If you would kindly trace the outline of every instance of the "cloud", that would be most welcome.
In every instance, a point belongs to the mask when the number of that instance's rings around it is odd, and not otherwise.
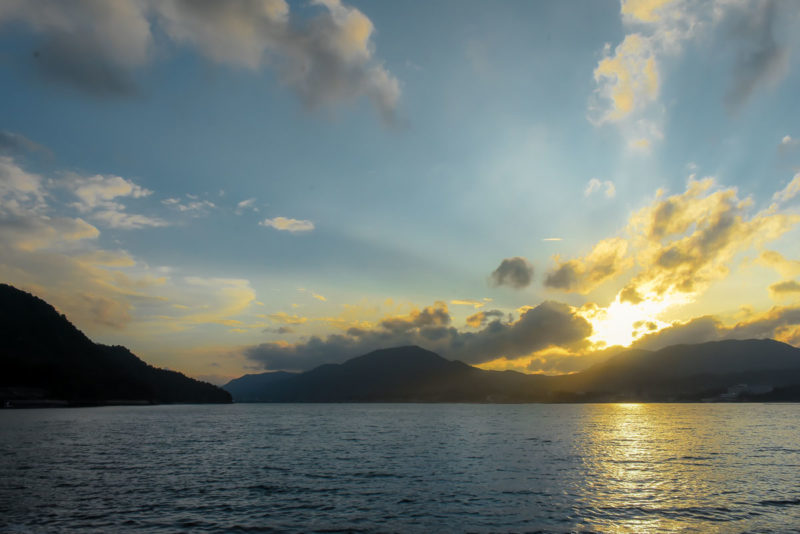
[[[426,307],[422,311],[414,310],[408,315],[404,316],[397,316],[385,319],[380,322],[380,326],[386,330],[394,332],[407,332],[414,329],[424,327],[441,327],[449,325],[451,321],[447,305],[441,301],[436,301],[433,306]]]
[[[320,294],[314,293],[312,291],[312,296],[313,298],[323,302],[327,302],[327,298]]]
[[[747,214],[752,200],[738,198],[736,188],[717,189],[713,179],[708,178],[703,180],[690,180],[685,192],[668,197],[642,209],[632,216],[628,230],[634,237],[638,251],[637,262],[642,268],[628,286],[636,288],[638,294],[660,296],[671,294],[695,295],[702,291],[712,282],[727,277],[728,265],[736,253],[778,238],[800,221],[800,216],[778,212],[774,205],[752,215]]]
[[[455,299],[450,301],[450,304],[460,306],[471,306],[476,309],[483,307],[486,303],[486,301],[482,301],[471,299]]]
[[[108,175],[97,175],[85,177],[73,173],[68,175],[63,185],[69,189],[79,200],[75,205],[81,212],[87,212],[99,208],[109,207],[109,202],[116,198],[121,197],[141,198],[151,195],[152,191],[143,188],[130,181],[118,176]]]
[[[300,220],[291,218],[279,217],[265,219],[259,223],[260,226],[271,227],[278,230],[293,232],[305,232],[313,230],[315,227],[312,221],[308,220]]]
[[[659,101],[663,79],[662,64],[665,58],[679,54],[682,50],[683,43],[701,32],[705,18],[709,18],[711,8],[689,0],[622,0],[620,11],[623,24],[628,32],[616,48],[607,43],[593,73],[595,90],[589,102],[588,119],[594,124],[615,123],[621,128],[630,149],[648,152],[655,141],[663,138],[662,126],[666,109]]]
[[[773,284],[769,286],[769,290],[772,294],[780,296],[791,293],[800,293],[800,282],[793,280],[788,280]]]
[[[723,42],[726,49],[732,51],[732,81],[725,98],[728,110],[734,112],[741,108],[757,89],[778,83],[788,71],[788,48],[778,42],[776,27],[782,20],[790,20],[793,14],[789,3],[780,3],[769,0],[718,0],[711,2],[692,0],[621,0],[620,14],[627,35],[614,47],[607,43],[593,72],[595,90],[589,101],[588,119],[596,125],[615,123],[620,127],[631,149],[648,151],[656,140],[661,140],[666,109],[659,101],[668,61],[682,54],[687,44],[709,47],[709,42]]]
[[[603,188],[606,198],[612,198],[616,196],[616,189],[614,183],[611,181],[601,181],[596,178],[591,178],[584,190],[584,196],[589,196],[596,192],[601,191]]]
[[[0,156],[5,155],[11,156],[27,152],[40,152],[48,154],[51,152],[46,148],[20,134],[6,131],[0,131]]]
[[[783,203],[789,201],[800,193],[800,173],[797,173],[789,183],[784,188],[773,195],[773,200],[776,202]]]
[[[775,307],[765,312],[727,327],[719,318],[712,316],[705,316],[692,319],[688,321],[674,323],[669,327],[652,334],[646,335],[635,342],[633,347],[654,350],[675,344],[696,343],[726,339],[776,339],[789,343],[797,344],[800,340],[800,307],[792,306],[788,307]]]
[[[307,322],[308,318],[296,315],[290,315],[285,312],[278,312],[266,315],[267,318],[274,322],[288,325],[292,325],[303,324]]]
[[[778,146],[778,149],[781,154],[784,154],[792,151],[798,147],[800,147],[800,139],[794,138],[787,134],[781,140]]]
[[[146,197],[152,194],[151,190],[146,189],[130,181],[118,176],[108,175],[83,176],[73,173],[69,173],[56,184],[69,190],[78,200],[71,205],[79,211],[85,213],[94,220],[112,228],[129,230],[150,227],[165,227],[168,223],[161,218],[128,213],[125,206],[115,200],[121,198],[131,198],[136,199]]]
[[[518,290],[527,287],[532,281],[534,270],[533,266],[524,258],[520,257],[505,258],[501,263],[490,275],[490,281],[493,286],[508,286]]]
[[[756,261],[761,264],[772,268],[785,277],[792,277],[800,275],[800,261],[794,260],[789,260],[785,258],[779,253],[775,251],[765,250],[767,251],[762,251]]]
[[[188,201],[184,201],[178,198],[167,198],[161,201],[161,203],[174,209],[182,213],[186,213],[193,217],[198,217],[207,216],[211,210],[215,209],[216,205],[212,202],[208,200],[200,200],[196,195],[186,195],[189,199]]]
[[[40,211],[46,207],[46,193],[42,179],[39,175],[27,172],[17,165],[12,157],[0,156],[0,213],[13,214],[24,212]]]
[[[600,99],[607,102],[608,106],[596,120],[600,123],[619,120],[655,101],[659,93],[659,76],[654,47],[651,40],[641,34],[635,33],[626,36],[622,43],[617,46],[612,56],[609,46],[605,50],[603,59],[601,59],[594,71],[594,80],[598,86],[597,93]]]
[[[730,10],[729,35],[737,49],[736,59],[734,64],[732,85],[726,96],[726,105],[732,112],[740,109],[758,87],[773,85],[782,79],[788,71],[789,54],[787,48],[777,43],[774,34],[774,27],[780,14],[776,2],[769,0],[758,2],[751,2],[744,4],[737,9]]]
[[[255,206],[257,199],[254,197],[239,201],[235,210],[235,214],[238,215],[244,214],[243,213],[248,210],[252,210],[254,212],[258,212],[259,208]]]
[[[120,251],[96,250],[96,241],[100,234],[98,229],[81,218],[70,218],[53,214],[47,201],[50,197],[44,179],[21,168],[10,157],[0,157],[0,280],[32,291],[53,303],[61,310],[70,311],[70,319],[81,324],[92,324],[121,329],[130,319],[131,306],[128,297],[137,293],[137,283],[119,270],[131,266],[131,257]]]
[[[587,293],[606,281],[623,273],[633,265],[633,259],[627,256],[628,242],[620,238],[612,238],[599,241],[588,255],[582,258],[562,261],[560,256],[556,255],[554,259],[556,266],[547,273],[544,283],[546,287],[567,292]]]
[[[21,0],[11,0],[0,4],[0,24],[22,23],[42,38],[33,60],[46,77],[98,96],[117,96],[137,93],[135,73],[163,53],[157,47],[169,42],[191,48],[212,61],[234,67],[257,70],[267,67],[277,70],[281,81],[290,88],[310,107],[326,106],[362,96],[369,98],[384,120],[392,123],[400,93],[399,81],[375,58],[372,21],[360,11],[337,0],[314,0],[312,16],[306,17],[284,0],[250,0],[227,2],[180,0],[105,2],[90,0],[28,2]]]
[[[129,95],[137,90],[132,74],[135,69],[144,66],[150,58],[153,41],[150,24],[146,18],[147,3],[143,1],[111,2],[99,2],[87,0],[64,2],[56,0],[33,2],[11,0],[0,4],[0,23],[23,22],[35,33],[41,35],[42,39],[32,57],[37,68],[47,79],[63,83],[98,96]]]
[[[550,346],[579,346],[591,332],[591,326],[570,307],[564,304],[548,301],[528,310],[515,323],[492,320],[479,332],[460,332],[449,325],[451,321],[446,305],[442,302],[404,316],[386,318],[375,328],[352,328],[343,334],[335,334],[322,338],[314,336],[299,343],[266,343],[244,349],[244,356],[268,369],[306,370],[325,363],[340,362],[376,349],[401,345],[416,344],[438,352],[444,356],[470,363],[481,363],[501,357],[519,357]]]
[[[125,251],[102,248],[100,229],[80,217],[63,216],[64,208],[78,208],[75,204],[68,206],[62,202],[63,190],[75,192],[69,199],[77,199],[81,211],[96,220],[105,217],[107,212],[129,218],[110,222],[115,227],[148,224],[133,215],[118,211],[115,201],[123,194],[129,198],[149,194],[146,190],[120,178],[110,180],[67,175],[58,180],[49,180],[25,170],[10,157],[0,157],[0,280],[31,292],[50,302],[80,328],[91,334],[117,330],[146,332],[146,337],[204,326],[238,322],[235,316],[245,312],[256,297],[247,280],[199,276],[171,277],[172,270],[164,267],[151,267]]]
[[[636,304],[644,297],[662,297],[669,294],[695,295],[705,289],[712,281],[724,278],[728,273],[727,265],[739,251],[776,239],[800,220],[800,216],[779,212],[776,204],[748,217],[747,209],[753,201],[738,198],[736,189],[717,189],[714,179],[690,180],[685,192],[657,200],[632,215],[627,226],[628,239],[612,238],[599,241],[587,256],[563,261],[557,254],[554,258],[556,265],[546,276],[545,286],[569,292],[588,293],[607,280],[620,275],[638,265],[638,273],[620,293],[622,300]],[[793,196],[795,186],[794,180],[775,197],[782,200]],[[630,247],[634,249],[635,259],[627,253]]]
[[[475,328],[485,325],[489,320],[505,318],[505,313],[499,310],[488,310],[486,311],[481,311],[467,317],[466,322],[468,326]]]
[[[621,0],[621,10],[624,19],[630,22],[636,22],[655,23],[660,21],[664,16],[668,16],[672,13],[664,13],[674,9],[676,3],[672,0]]]

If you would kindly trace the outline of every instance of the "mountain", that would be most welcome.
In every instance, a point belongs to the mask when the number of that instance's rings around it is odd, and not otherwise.
[[[374,351],[347,361],[342,364],[326,364],[309,371],[266,386],[259,395],[260,400],[272,402],[436,402],[521,401],[531,400],[531,391],[535,391],[537,382],[542,378],[515,372],[484,371],[457,361],[449,361],[434,353],[416,346],[406,346]],[[233,400],[239,400],[235,394]]]
[[[674,345],[656,351],[630,350],[617,355],[580,373],[552,378],[551,391],[577,393],[599,399],[620,397],[640,400],[695,400],[716,395],[737,384],[777,387],[800,383],[800,349],[771,339],[728,340],[695,344]]]
[[[800,384],[800,349],[774,340],[729,340],[691,345],[676,345],[656,351],[634,350],[625,351],[580,373],[555,376],[531,375],[509,371],[488,371],[447,359],[414,345],[374,351],[339,364],[327,364],[301,374],[272,376],[268,379],[248,379],[252,388],[245,397],[234,388],[230,390],[235,401],[306,402],[596,402],[617,400],[638,401],[695,401],[724,394],[729,388],[738,384],[749,384],[748,389],[743,391],[742,399],[758,400],[767,398],[751,393],[756,390],[767,391],[775,387],[783,400],[799,389],[790,387]]]
[[[210,384],[189,378],[178,372],[152,367],[121,346],[108,346],[94,343],[49,304],[32,295],[5,284],[0,284],[0,399],[21,398],[60,399],[73,404],[97,404],[120,401],[131,401],[163,403],[179,402],[200,403],[223,403],[231,401],[230,394]]]
[[[226,391],[228,391],[237,402],[258,402],[263,400],[262,393],[268,390],[270,386],[278,382],[297,375],[297,373],[286,372],[282,371],[274,371],[255,374],[247,374],[232,380],[221,387]]]

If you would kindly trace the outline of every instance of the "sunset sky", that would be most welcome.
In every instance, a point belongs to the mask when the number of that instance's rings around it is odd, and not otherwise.
[[[772,337],[800,347],[800,10],[795,2],[726,0],[423,2],[241,0],[236,2],[3,0],[0,4],[0,279],[49,301],[96,342],[125,345],[146,361],[218,383],[260,370],[303,370],[389,346],[415,344],[484,368],[553,373],[578,371],[627,346],[646,348],[727,338]]]

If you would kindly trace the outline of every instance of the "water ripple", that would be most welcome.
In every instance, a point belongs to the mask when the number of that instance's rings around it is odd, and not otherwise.
[[[800,406],[794,405],[261,405],[120,407],[0,412],[0,532],[164,532],[187,531],[210,532],[487,532],[510,531],[541,532],[757,532],[790,531],[800,524],[800,450],[797,445]]]

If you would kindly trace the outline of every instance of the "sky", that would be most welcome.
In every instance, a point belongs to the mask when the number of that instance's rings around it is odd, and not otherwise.
[[[249,372],[304,370],[391,346],[415,344],[483,368],[552,374],[576,372],[629,347],[648,349],[731,338],[774,338],[800,347],[800,11],[793,1],[710,0],[422,2],[240,0],[222,3],[198,0],[3,0],[0,4],[0,280],[46,299],[96,342],[126,346],[147,362],[219,384]]]

